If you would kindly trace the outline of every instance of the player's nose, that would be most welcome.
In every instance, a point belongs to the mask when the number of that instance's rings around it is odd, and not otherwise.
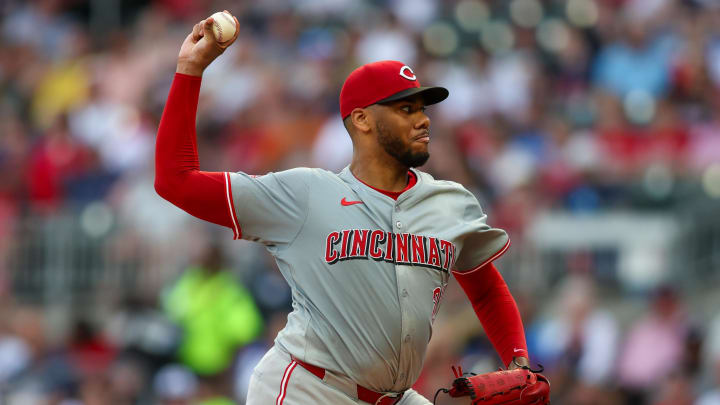
[[[415,128],[418,129],[425,129],[429,128],[430,124],[430,119],[428,115],[423,111],[420,112],[420,117],[416,123],[415,124]]]

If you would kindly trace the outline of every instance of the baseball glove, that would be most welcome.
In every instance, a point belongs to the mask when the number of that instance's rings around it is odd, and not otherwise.
[[[440,392],[444,392],[455,398],[459,397],[470,396],[472,405],[523,405],[527,404],[540,405],[550,405],[550,385],[548,379],[538,372],[543,370],[532,371],[528,366],[512,370],[498,371],[479,375],[471,374],[467,376],[463,375],[461,368],[452,367],[455,377],[450,389],[441,389],[435,394],[434,404]]]

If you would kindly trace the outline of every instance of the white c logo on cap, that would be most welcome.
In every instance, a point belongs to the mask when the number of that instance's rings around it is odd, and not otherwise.
[[[407,79],[412,81],[416,80],[416,76],[412,70],[409,66],[405,65],[400,70],[399,75]],[[405,71],[407,70],[409,72],[409,76]]]

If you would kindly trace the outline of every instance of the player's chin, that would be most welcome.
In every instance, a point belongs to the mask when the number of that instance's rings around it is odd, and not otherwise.
[[[418,167],[422,166],[426,163],[430,156],[430,155],[426,148],[422,151],[415,151],[404,158],[406,166],[411,167]]]
[[[429,148],[429,141],[413,141],[411,144],[411,148],[410,148],[413,154],[428,154]]]

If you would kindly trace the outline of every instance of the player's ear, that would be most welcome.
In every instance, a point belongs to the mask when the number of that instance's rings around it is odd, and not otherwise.
[[[350,115],[351,126],[355,128],[360,132],[369,132],[371,127],[370,122],[370,117],[366,109],[360,108],[355,108]]]

